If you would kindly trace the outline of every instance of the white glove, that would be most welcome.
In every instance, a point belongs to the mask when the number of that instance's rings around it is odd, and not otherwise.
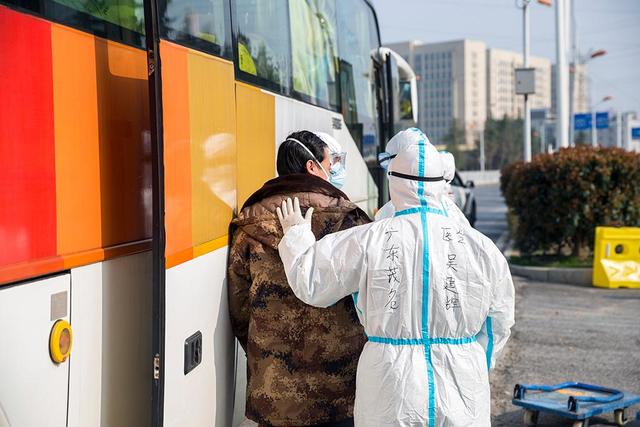
[[[284,200],[281,207],[278,207],[276,211],[285,235],[292,226],[306,223],[311,225],[311,219],[313,212],[313,208],[308,209],[304,218],[302,215],[298,198],[296,197],[293,202],[291,198]]]

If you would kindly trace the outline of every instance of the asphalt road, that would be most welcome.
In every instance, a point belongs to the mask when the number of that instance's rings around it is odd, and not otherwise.
[[[516,307],[516,324],[510,341],[492,376],[492,410],[494,426],[522,426],[523,411],[510,403],[515,383],[553,384],[566,381],[577,381],[598,384],[640,394],[640,290],[607,290],[531,281],[514,276],[517,296]],[[497,185],[477,186],[474,190],[477,203],[478,218],[475,227],[496,242],[502,250],[507,243],[506,205]],[[542,415],[539,420],[540,426],[555,426],[572,425],[560,418]],[[591,425],[611,425],[613,417],[607,416],[592,420]],[[633,415],[640,410],[639,405],[633,408]],[[640,426],[639,422],[627,425]]]
[[[507,209],[500,191],[498,184],[493,185],[488,185],[478,186],[474,188],[474,194],[476,198],[477,208],[477,219],[475,228],[493,240],[500,247],[507,243],[505,239],[507,228],[506,215]],[[499,239],[504,236],[502,241]]]
[[[516,323],[505,353],[492,374],[492,404],[493,426],[522,426],[522,410],[510,404],[515,383],[552,384],[568,381],[576,381],[597,384],[640,394],[640,289],[625,289],[613,290],[529,281],[525,279],[515,278],[517,294],[516,307]],[[557,417],[540,415],[539,426],[562,426],[571,424]],[[610,415],[592,420],[591,426],[612,425],[613,419]],[[633,409],[633,417],[640,408],[638,404]],[[627,425],[640,427],[640,421]]]

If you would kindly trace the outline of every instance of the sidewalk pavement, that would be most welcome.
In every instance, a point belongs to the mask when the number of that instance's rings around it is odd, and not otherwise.
[[[533,281],[526,279],[514,277],[516,289],[516,323],[512,331],[512,336],[503,355],[492,374],[492,423],[494,427],[522,425],[522,410],[510,404],[515,383],[529,383],[552,384],[567,381],[577,381],[602,385],[640,394],[640,289],[600,289]],[[539,422],[540,427],[572,425],[557,417],[541,415]],[[609,415],[592,421],[591,426],[609,425],[614,419]],[[627,424],[640,427],[640,422]],[[638,405],[630,416],[640,409]]]

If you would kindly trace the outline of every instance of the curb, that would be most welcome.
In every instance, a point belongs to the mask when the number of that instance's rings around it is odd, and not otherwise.
[[[592,287],[592,280],[593,268],[560,268],[523,266],[510,264],[510,269],[512,274],[530,279],[539,281],[590,287]]]

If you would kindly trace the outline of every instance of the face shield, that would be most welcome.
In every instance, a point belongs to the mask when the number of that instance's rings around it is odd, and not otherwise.
[[[329,172],[329,180],[336,188],[340,189],[344,186],[347,174],[346,169],[346,152],[343,151],[339,142],[332,136],[324,132],[318,131],[312,132],[317,136],[327,145],[329,153],[329,161],[330,165]]]
[[[388,152],[383,152],[378,154],[378,162],[381,167],[386,170],[388,170],[389,166],[391,160],[396,157],[396,154],[392,154]]]
[[[346,159],[347,153],[345,152],[332,152],[329,154],[330,158],[330,166],[332,170],[335,169],[346,169]]]
[[[330,158],[330,181],[336,188],[341,189],[344,185],[346,178],[346,152],[332,152],[329,154]]]

